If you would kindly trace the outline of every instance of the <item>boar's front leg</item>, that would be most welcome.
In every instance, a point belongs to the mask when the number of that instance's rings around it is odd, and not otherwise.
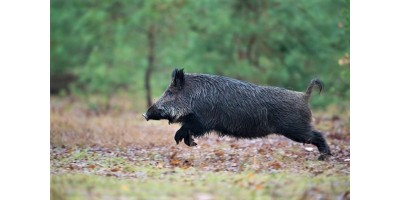
[[[195,146],[198,144],[194,142],[193,136],[190,130],[184,139],[184,143],[188,146]]]
[[[191,132],[186,126],[182,126],[176,133],[174,138],[177,144],[183,140],[184,140],[184,143],[188,146],[195,146],[198,144],[194,142],[193,136]]]

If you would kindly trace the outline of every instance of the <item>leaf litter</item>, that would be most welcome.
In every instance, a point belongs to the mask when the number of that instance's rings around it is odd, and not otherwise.
[[[172,176],[178,171],[182,170],[187,172],[187,180],[191,180],[191,173],[218,173],[223,172],[237,174],[245,174],[250,172],[247,177],[235,180],[233,184],[251,188],[255,190],[262,190],[268,187],[263,181],[255,180],[253,176],[281,173],[298,175],[315,176],[350,176],[350,132],[342,118],[319,115],[315,119],[317,127],[324,132],[333,155],[328,161],[318,161],[319,152],[314,146],[307,144],[299,144],[281,136],[273,135],[263,138],[250,140],[246,139],[236,139],[228,137],[218,137],[214,134],[196,139],[197,147],[188,147],[183,144],[176,145],[173,139],[174,133],[180,127],[162,122],[154,122],[147,125],[134,114],[113,115],[115,123],[111,123],[109,116],[90,116],[95,119],[90,119],[74,111],[52,113],[51,126],[51,141],[50,158],[52,175],[75,174],[84,174],[125,179],[145,179],[154,176],[154,171],[148,171],[149,168],[160,171],[159,178],[166,176]],[[326,191],[322,191],[317,187],[312,187],[303,193],[302,199],[323,199],[327,196]],[[208,194],[198,193],[199,199],[208,199]],[[349,191],[344,191],[341,199],[347,199]],[[283,188],[286,184],[276,183]],[[121,186],[125,191],[127,186]],[[131,118],[136,119],[131,123]],[[87,123],[80,123],[86,120]]]

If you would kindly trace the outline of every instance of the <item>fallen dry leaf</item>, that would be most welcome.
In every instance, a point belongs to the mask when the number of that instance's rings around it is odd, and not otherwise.
[[[224,151],[220,149],[216,150],[214,150],[214,154],[218,156],[219,157],[225,156],[224,155]]]
[[[248,174],[247,178],[252,179],[253,178],[255,174],[253,173],[249,173],[251,174]]]
[[[174,159],[178,152],[177,151],[173,152],[173,153],[170,157],[170,159]]]
[[[112,168],[111,171],[114,172],[120,171],[120,168],[118,167],[114,167],[116,168]]]
[[[277,161],[273,161],[275,162],[272,162],[269,166],[274,169],[281,169],[282,167],[282,165]]]
[[[258,183],[255,187],[256,190],[262,190],[264,188],[263,185],[259,184]]]
[[[160,169],[164,167],[163,163],[159,162],[156,167]]]
[[[171,166],[179,166],[180,162],[180,160],[178,159],[171,159],[170,162]]]

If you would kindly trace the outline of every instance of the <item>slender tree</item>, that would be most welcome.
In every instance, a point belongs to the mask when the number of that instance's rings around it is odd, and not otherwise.
[[[153,71],[154,67],[155,55],[154,49],[155,45],[155,29],[154,25],[150,25],[147,31],[147,37],[148,43],[147,47],[148,51],[147,60],[148,63],[147,68],[145,74],[145,81],[146,97],[146,101],[149,108],[152,104],[151,93],[151,86],[150,81],[151,75]]]

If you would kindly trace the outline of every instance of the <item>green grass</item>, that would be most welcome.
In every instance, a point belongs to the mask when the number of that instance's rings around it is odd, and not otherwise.
[[[75,174],[51,175],[51,199],[199,199],[208,197],[214,199],[311,199],[322,197],[325,199],[336,199],[349,190],[349,176],[307,176],[296,174],[277,173],[269,174],[262,174],[249,171],[238,174],[229,172],[199,172],[195,168],[181,169],[177,168],[173,169],[165,169],[138,167],[133,170],[137,178],[125,179],[93,175]]]

